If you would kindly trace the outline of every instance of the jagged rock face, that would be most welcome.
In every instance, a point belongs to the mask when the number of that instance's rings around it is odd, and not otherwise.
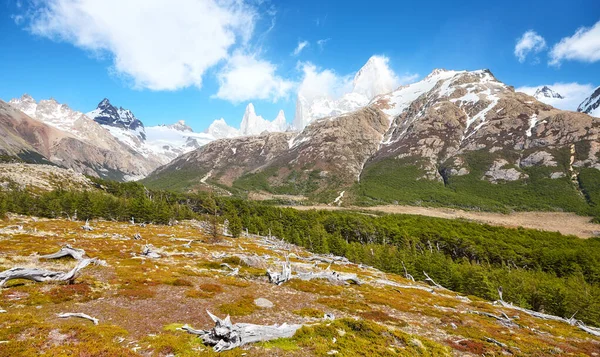
[[[350,184],[357,180],[367,159],[376,153],[390,122],[384,113],[375,108],[365,108],[341,116],[316,120],[308,126],[291,142],[290,150],[276,163],[281,166],[285,165],[300,170],[319,170],[321,176],[334,178],[346,184]]]
[[[136,118],[130,110],[121,107],[117,108],[111,104],[109,100],[105,97],[98,105],[96,109],[88,114],[93,120],[102,125],[107,125],[130,130],[136,130],[144,127],[142,122]]]
[[[580,104],[577,110],[578,112],[582,112],[596,117],[600,117],[600,87],[597,87],[593,93]]]

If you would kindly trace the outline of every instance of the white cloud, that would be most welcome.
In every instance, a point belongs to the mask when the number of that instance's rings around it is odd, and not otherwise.
[[[529,53],[538,53],[546,48],[546,43],[543,37],[539,35],[533,30],[528,30],[518,39],[514,51],[515,56],[518,58],[519,62],[524,62],[526,58]]]
[[[310,101],[317,97],[326,96],[333,98],[337,98],[348,92],[352,91],[352,75],[343,76],[330,69],[325,69],[321,70],[316,66],[308,61],[304,63],[299,63],[299,66],[303,74],[303,78],[298,88],[298,94]]]
[[[288,96],[290,91],[294,88],[294,82],[285,79],[276,75],[276,66],[268,61],[257,58],[258,55],[236,52],[218,74],[219,88],[214,97],[237,103],[249,100],[257,99],[270,100],[274,101]]]
[[[307,41],[300,41],[297,46],[292,53],[294,56],[298,56],[302,50],[308,46],[309,46],[309,42]]]
[[[321,39],[316,42],[320,49],[322,50],[324,46],[330,39],[331,38],[327,38],[325,39]]]
[[[542,98],[542,102],[553,106],[560,109],[575,111],[581,102],[586,98],[591,95],[595,88],[592,84],[566,83],[561,83],[547,84],[546,86],[564,97],[564,99],[550,98]],[[537,86],[526,86],[514,89],[517,91],[525,93],[530,95],[534,95],[537,89],[543,87],[544,85]]]
[[[245,43],[252,35],[257,17],[255,8],[246,4],[243,0],[179,0],[175,3],[167,0],[145,0],[142,7],[139,0],[41,0],[33,3],[36,9],[28,13],[29,29],[32,33],[59,41],[67,42],[96,54],[108,54],[113,60],[111,71],[133,81],[134,87],[155,90],[172,90],[192,86],[201,87],[203,74],[211,67],[227,57],[230,49],[237,43]]]
[[[564,38],[558,43],[554,45],[550,53],[550,59],[549,64],[552,65],[559,66],[563,60],[576,60],[584,62],[595,62],[600,60],[600,21],[590,28],[582,27],[577,30],[573,36]]]
[[[330,69],[321,69],[309,62],[298,62],[298,68],[303,72],[303,77],[298,88],[298,93],[309,101],[317,97],[327,96],[333,99],[337,99],[348,93],[359,93],[364,95],[370,99],[376,95],[390,91],[402,84],[407,84],[413,82],[420,77],[418,74],[406,73],[399,77],[389,66],[389,59],[384,56],[374,55],[369,60],[365,66],[358,72],[345,75],[341,75]]]

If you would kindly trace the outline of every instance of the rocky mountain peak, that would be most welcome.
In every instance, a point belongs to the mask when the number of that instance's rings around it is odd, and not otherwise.
[[[596,117],[600,117],[600,86],[595,89],[595,91],[579,105],[577,109],[578,112],[582,112]]]
[[[105,98],[98,104],[96,109],[88,113],[87,115],[99,124],[109,126],[125,129],[143,131],[144,127],[143,123],[138,119],[135,116],[131,111],[122,107],[117,108],[110,103],[109,99]]]
[[[448,70],[441,68],[436,68],[428,75],[424,78],[431,78],[439,75],[446,72],[450,72]]]
[[[183,132],[193,132],[193,129],[189,126],[186,124],[184,120],[179,120],[179,121],[173,124],[167,126],[167,127]]]
[[[539,100],[539,99],[544,97],[547,98],[564,99],[564,97],[547,86],[543,86],[543,87],[537,89],[535,93],[534,92],[534,97]]]
[[[275,120],[271,121],[265,119],[261,116],[256,114],[255,109],[252,103],[249,103],[246,108],[240,127],[240,131],[242,135],[257,135],[266,131],[269,132],[282,132],[286,130],[286,120],[282,110]]]

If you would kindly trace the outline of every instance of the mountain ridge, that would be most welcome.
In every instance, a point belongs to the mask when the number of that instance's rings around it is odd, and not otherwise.
[[[583,173],[596,178],[600,172],[599,139],[600,121],[584,114],[558,110],[512,88],[497,80],[489,70],[463,71],[436,70],[419,82],[399,87],[390,93],[377,96],[365,107],[339,115],[314,120],[300,132],[290,134],[288,147],[283,149],[273,158],[256,167],[236,171],[232,181],[231,171],[227,180],[221,180],[219,175],[212,175],[208,182],[246,191],[263,190],[280,194],[306,194],[324,202],[331,201],[344,190],[344,202],[418,202],[422,194],[432,203],[502,209],[527,205],[524,199],[538,190],[554,188],[563,194],[558,198],[544,198],[528,205],[542,209],[588,210],[590,203],[581,195],[591,183],[577,184]],[[234,138],[210,143],[191,154],[180,158],[150,175],[144,182],[169,181],[167,174],[175,168],[193,173],[195,164],[205,173],[215,169],[210,160],[203,158],[203,153],[215,150],[221,152],[226,163],[245,151],[244,143]],[[485,187],[489,187],[491,198],[485,198]],[[202,189],[203,185],[197,182],[189,186]],[[503,199],[500,187],[508,187]],[[457,187],[466,192],[462,197],[457,192]],[[523,193],[513,197],[511,190]],[[354,163],[350,157],[360,158]]]

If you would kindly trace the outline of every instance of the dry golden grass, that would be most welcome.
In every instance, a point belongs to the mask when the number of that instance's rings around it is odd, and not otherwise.
[[[271,269],[278,269],[286,251],[275,251],[250,238],[224,239],[218,244],[210,244],[195,227],[187,223],[172,227],[149,225],[144,227],[112,222],[93,222],[94,232],[82,232],[80,222],[41,219],[35,222],[25,216],[0,222],[0,228],[21,223],[25,229],[15,234],[0,234],[0,268],[5,269],[15,266],[38,266],[46,269],[66,271],[76,263],[72,260],[43,261],[36,255],[54,252],[65,244],[84,249],[91,256],[106,260],[107,266],[88,266],[74,284],[11,281],[0,292],[0,308],[8,311],[0,314],[0,342],[0,356],[165,356],[171,354],[179,356],[216,356],[196,338],[172,327],[185,323],[204,330],[213,326],[205,310],[221,315],[231,314],[234,321],[269,324],[312,322],[293,337],[245,347],[218,356],[296,356],[325,355],[334,349],[342,356],[395,356],[498,355],[509,352],[488,341],[488,337],[507,344],[512,354],[527,356],[566,355],[592,355],[600,350],[600,343],[581,330],[563,323],[545,321],[494,306],[480,299],[464,302],[451,295],[412,289],[398,289],[370,284],[357,285],[335,285],[325,281],[302,281],[294,279],[280,286],[268,284],[264,269],[245,266],[237,255],[241,244],[245,255],[271,256]],[[469,313],[470,310],[519,315],[517,322],[521,327],[508,329],[493,319]],[[99,325],[80,319],[57,319],[58,312],[82,312],[101,319]],[[159,259],[143,259],[139,255],[145,243],[152,244],[163,256]],[[367,281],[373,272],[364,272],[354,265],[341,266],[333,265],[333,270],[357,274]],[[260,309],[254,303],[254,298],[263,297],[275,303],[276,309]],[[241,268],[239,276],[230,278],[221,263]],[[332,313],[338,318],[335,322],[321,320],[325,312]],[[401,277],[388,274],[388,278],[402,284],[410,283]],[[142,242],[130,238],[136,233],[142,234]],[[188,248],[182,245],[192,239],[196,241]],[[213,254],[227,254],[224,258],[214,258]]]

